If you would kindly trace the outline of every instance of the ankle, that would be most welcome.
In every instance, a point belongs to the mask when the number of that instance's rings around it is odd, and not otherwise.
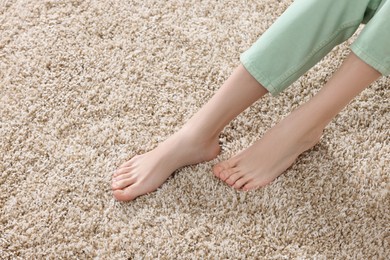
[[[323,134],[323,132],[324,128],[316,126],[307,130],[302,140],[304,144],[309,148],[306,149],[309,149],[317,144],[320,140]]]
[[[291,140],[295,140],[299,142],[302,152],[311,148],[319,142],[323,134],[324,127],[320,124],[317,125],[309,120],[302,120],[302,118],[297,117],[293,113],[279,124],[279,128],[283,130],[285,134],[291,137]]]
[[[195,130],[197,129],[192,129],[185,126],[177,132],[162,144],[162,146],[171,148],[176,147],[181,150],[181,154],[177,154],[176,148],[174,154],[179,157],[183,158],[184,165],[195,164],[206,161],[209,161],[215,158],[220,152],[220,148],[217,137],[215,138]]]
[[[206,129],[193,124],[187,123],[178,131],[178,135],[179,134],[191,141],[198,143],[209,143],[218,140],[219,134],[219,132],[215,133]]]

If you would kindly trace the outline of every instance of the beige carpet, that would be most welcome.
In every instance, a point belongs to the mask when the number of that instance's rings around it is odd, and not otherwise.
[[[317,92],[346,56],[350,42],[340,46],[285,92],[276,98],[268,96],[243,113],[225,129],[221,136],[223,151],[214,161],[180,169],[157,191],[129,203],[119,203],[113,200],[110,189],[110,172],[133,155],[150,150],[176,130],[209,99],[239,63],[239,57],[291,2],[267,0],[250,1],[185,0],[91,1],[35,1],[1,0],[0,5],[0,150],[0,259],[91,259],[196,259],[201,258],[224,259],[307,259],[384,259],[390,255],[390,198],[389,194],[390,150],[389,78],[382,78],[361,94],[328,126],[320,143],[311,150],[299,157],[298,161],[271,185],[250,193],[237,192],[212,176],[211,166],[245,148],[263,135],[267,129]]]

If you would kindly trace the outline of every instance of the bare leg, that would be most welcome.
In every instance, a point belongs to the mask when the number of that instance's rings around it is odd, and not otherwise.
[[[319,140],[326,125],[359,93],[380,76],[380,73],[359,59],[355,54],[350,53],[343,64],[326,85],[311,100],[300,107],[267,132],[264,137],[245,150],[228,160],[215,165],[213,169],[214,174],[222,180],[235,188],[247,190],[254,189],[264,186],[271,182],[287,169],[296,159],[300,154],[314,146]]]
[[[113,175],[112,189],[114,197],[118,200],[125,201],[132,200],[138,196],[156,190],[177,169],[186,165],[194,164],[213,159],[219,154],[220,150],[218,142],[218,136],[222,129],[235,117],[267,92],[245,69],[241,64],[206,105],[205,105],[176,133],[150,152],[134,157],[120,166]]]

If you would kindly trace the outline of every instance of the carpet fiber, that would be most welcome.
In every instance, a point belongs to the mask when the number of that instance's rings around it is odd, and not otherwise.
[[[211,171],[212,165],[233,155],[251,144],[291,111],[314,95],[329,78],[349,52],[348,47],[355,37],[336,48],[317,65],[278,97],[267,96],[247,110],[225,128],[220,137],[223,152],[213,161],[180,169],[157,191],[128,203],[118,203],[112,197],[110,186],[111,171],[134,155],[150,150],[177,130],[209,99],[239,63],[239,54],[246,50],[290,4],[292,0],[226,1],[209,0],[69,1],[43,1],[1,0],[0,5],[0,173],[0,258],[8,259],[69,258],[133,259],[154,258],[170,259],[191,258],[239,259],[250,258],[272,259],[317,258],[384,259],[390,255],[390,198],[389,194],[390,144],[389,78],[383,77],[363,92],[331,122],[319,144],[299,157],[296,163],[270,185],[262,189],[245,193],[236,191],[214,177]]]

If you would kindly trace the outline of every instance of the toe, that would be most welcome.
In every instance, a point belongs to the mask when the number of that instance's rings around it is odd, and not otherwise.
[[[112,189],[114,190],[123,189],[130,186],[135,183],[136,179],[134,176],[131,176],[131,177],[119,180],[116,180],[112,182]]]
[[[113,182],[115,182],[121,180],[130,178],[133,174],[129,172],[130,173],[125,173],[117,176],[113,176],[112,181]]]
[[[231,159],[224,161],[217,164],[213,167],[213,172],[216,177],[221,178],[222,173],[225,171],[235,167],[235,165]]]
[[[216,177],[220,178],[220,174],[224,169],[222,165],[218,164],[213,167],[213,172]]]
[[[130,167],[126,167],[122,168],[119,168],[114,172],[113,177],[117,177],[121,175],[126,174],[130,172],[132,168]]]
[[[123,168],[130,167],[137,159],[138,158],[142,157],[139,155],[137,155],[133,157],[129,160],[119,166],[118,169]]]
[[[122,190],[115,190],[113,191],[113,195],[117,201],[129,201],[133,200],[137,197],[143,194],[140,190],[139,186],[135,184]]]
[[[234,184],[235,184],[236,181],[242,177],[242,176],[241,172],[236,172],[232,174],[224,181],[229,185],[232,186]]]
[[[248,183],[248,179],[244,177],[243,177],[239,179],[234,183],[235,184],[231,186],[236,189],[240,189],[245,185]]]
[[[119,166],[118,169],[124,168],[128,167],[132,165],[132,160],[129,160]]]
[[[262,185],[254,181],[250,181],[248,182],[241,188],[245,191],[255,190],[260,188],[261,187],[265,186],[266,185]]]
[[[114,198],[119,201],[130,201],[134,199],[135,199],[136,195],[135,197],[130,191],[126,190],[114,190],[113,193]]]
[[[235,168],[231,168],[223,170],[220,174],[220,178],[221,180],[226,182],[227,179],[234,174],[238,172],[237,171]]]

